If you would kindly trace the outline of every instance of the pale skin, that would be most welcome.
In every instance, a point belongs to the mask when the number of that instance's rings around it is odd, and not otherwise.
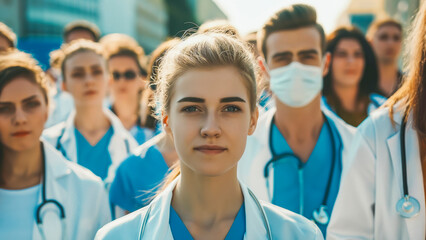
[[[46,122],[48,111],[46,102],[39,86],[23,77],[17,77],[5,86],[0,95],[0,135],[2,146],[2,154],[0,164],[0,188],[16,190],[28,188],[36,185],[40,183],[42,175],[42,157],[39,138],[43,130],[44,124]]]
[[[328,53],[323,57],[322,55],[320,35],[318,31],[313,27],[307,27],[294,30],[277,31],[269,35],[266,41],[267,55],[264,60],[260,59],[259,63],[266,79],[270,79],[265,62],[270,70],[284,66],[296,61],[306,65],[319,66],[324,66],[323,75],[327,74],[330,57]],[[320,106],[321,95],[319,94],[308,105],[298,108],[291,107],[283,103],[274,95],[273,96],[276,104],[275,123],[280,132],[284,137],[295,155],[299,157],[302,162],[307,162],[317,142],[322,127],[324,122],[324,118]]]
[[[75,126],[81,133],[89,143],[93,146],[103,137],[111,125],[103,110],[103,100],[106,94],[107,84],[108,79],[105,60],[102,57],[91,51],[78,53],[68,59],[65,63],[65,80],[63,84],[64,90],[68,91],[73,97],[76,111],[75,120]]]
[[[398,63],[398,58],[401,50],[402,44],[402,33],[400,29],[395,26],[391,25],[385,25],[377,29],[372,38],[370,42],[376,54],[378,60],[379,74],[380,78],[379,85],[380,89],[389,97],[393,92],[397,86],[398,70],[399,70]]]
[[[173,138],[180,161],[181,177],[173,193],[172,205],[182,220],[194,239],[224,239],[228,232],[243,202],[243,195],[237,177],[237,164],[244,151],[247,136],[253,133],[256,125],[258,114],[257,110],[253,112],[250,109],[248,91],[243,79],[235,67],[227,66],[222,67],[195,69],[189,70],[177,79],[171,98],[170,109],[164,115],[163,122],[166,132]]]
[[[137,124],[138,115],[138,103],[140,100],[138,94],[138,92],[144,88],[145,81],[139,72],[139,69],[137,64],[133,58],[128,56],[116,56],[108,59],[108,67],[111,74],[109,83],[111,88],[111,93],[114,100],[113,104],[115,112],[123,124],[126,129],[129,130]],[[124,79],[123,74],[127,71],[131,71],[136,74],[134,79]],[[112,76],[112,72],[117,72],[121,74],[121,76],[118,80],[114,80]]]
[[[361,80],[365,64],[362,47],[356,39],[341,39],[336,47],[332,61],[333,69],[332,75],[333,77],[333,88],[341,103],[343,108],[350,112],[360,111],[366,108],[365,104],[357,102],[357,97],[359,89],[359,84]]]

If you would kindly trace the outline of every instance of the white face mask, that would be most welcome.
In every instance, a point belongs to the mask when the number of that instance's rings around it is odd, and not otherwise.
[[[270,73],[270,89],[278,98],[283,103],[291,107],[297,108],[305,106],[311,102],[318,94],[321,90],[323,85],[322,72],[322,67],[306,65],[297,62],[293,62],[286,66],[271,70]]]

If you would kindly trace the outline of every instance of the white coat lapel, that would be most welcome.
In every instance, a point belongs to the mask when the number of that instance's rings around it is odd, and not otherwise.
[[[64,152],[64,156],[69,160],[73,162],[77,162],[77,151],[75,133],[75,127],[74,123],[75,117],[75,111],[73,111],[70,115],[68,119],[66,120],[65,129],[64,127],[62,136],[59,136],[60,140],[61,149],[57,149],[62,152]]]
[[[266,239],[267,233],[267,228],[269,228],[269,224],[264,211],[262,207],[258,206],[254,198],[249,192],[248,188],[240,182],[241,187],[244,197],[245,210],[246,218],[246,230],[245,239],[247,240]],[[262,217],[265,216],[265,219]],[[269,231],[270,233],[270,228]]]
[[[177,183],[178,178],[171,183],[169,185],[152,203],[152,209],[148,218],[147,227],[146,225],[145,231],[142,237],[143,240],[158,239],[173,239],[171,231],[169,224],[170,208],[173,190]]]
[[[65,176],[71,172],[66,165],[63,158],[56,152],[52,148],[49,144],[45,143],[44,146],[45,151],[46,171],[45,175],[46,179],[46,200],[55,200],[64,208],[65,218],[61,221],[59,209],[57,205],[49,203],[45,205],[40,213],[43,223],[41,227],[46,239],[60,239],[64,230],[65,236],[70,234],[69,230],[66,229],[67,214],[71,214],[66,212],[65,206],[67,206],[67,190],[64,186],[68,183],[62,181],[66,180]],[[37,224],[35,224],[33,230],[33,239],[44,239],[41,234]],[[42,202],[42,187],[40,190],[37,208]]]
[[[121,163],[130,153],[133,148],[137,146],[137,144],[134,139],[132,139],[130,135],[127,131],[122,125],[118,117],[113,114],[110,110],[104,109],[105,114],[108,118],[110,122],[113,129],[113,134],[111,138],[110,142],[108,146],[108,151],[110,155],[112,163],[108,170],[108,177],[103,181],[107,184],[107,188],[114,178],[116,170]]]
[[[251,148],[248,152],[249,154],[248,158],[251,159],[251,163],[247,163],[249,170],[249,174],[243,174],[247,176],[245,180],[246,180],[248,184],[253,190],[258,198],[270,202],[272,199],[269,198],[268,190],[266,186],[267,180],[264,176],[265,167],[269,160],[271,160],[272,156],[269,146],[269,137],[270,129],[272,126],[272,119],[275,114],[276,110],[274,107],[265,113],[259,120],[257,128],[250,146],[246,147]],[[273,179],[273,175],[274,173],[272,164],[269,168],[269,179]],[[270,191],[273,192],[273,181],[269,181],[270,187]],[[240,171],[244,169],[238,170]]]

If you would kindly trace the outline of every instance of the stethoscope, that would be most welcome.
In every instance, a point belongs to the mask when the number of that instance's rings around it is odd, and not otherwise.
[[[46,166],[45,153],[44,148],[42,143],[41,146],[41,150],[43,162],[43,172],[41,189],[42,191],[42,203],[37,207],[36,212],[36,223],[42,239],[46,239],[46,235],[44,231],[43,224],[43,220],[41,215],[42,213],[43,208],[49,204],[52,204],[56,206],[56,207],[59,211],[59,215],[61,223],[62,231],[62,238],[60,239],[65,239],[65,210],[62,204],[61,204],[57,201],[53,199],[47,199],[46,194]]]
[[[329,221],[330,217],[326,210],[327,208],[327,203],[331,186],[336,159],[335,146],[336,145],[332,130],[331,125],[326,117],[324,115],[325,123],[327,124],[328,130],[332,141],[332,163],[331,168],[324,197],[321,204],[319,208],[313,211],[313,220],[317,223],[326,225]],[[267,162],[264,169],[264,176],[266,180],[266,185],[268,194],[271,201],[272,201],[272,197],[270,192],[269,175],[269,169],[272,164],[278,161],[288,157],[292,157],[296,158],[300,162],[302,162],[299,157],[292,153],[288,153],[276,154],[273,148],[272,143],[272,138],[274,117],[272,117],[271,124],[269,134],[269,148],[272,155],[272,159]],[[301,195],[300,198],[301,203],[301,207],[300,214],[303,214],[303,195]]]
[[[420,211],[420,205],[419,201],[415,198],[409,195],[408,187],[407,174],[406,153],[405,134],[407,118],[407,110],[401,123],[400,138],[401,157],[403,188],[403,197],[397,202],[396,206],[396,210],[402,217],[407,218],[411,218],[417,216]]]
[[[68,159],[66,152],[61,143],[61,140],[65,132],[66,128],[67,127],[63,127],[59,136],[57,139],[56,145],[55,148],[62,153],[65,158]],[[123,140],[126,147],[126,150],[128,156],[130,153],[130,148],[129,143],[127,139],[125,139]]]
[[[254,201],[257,207],[261,214],[263,223],[267,233],[267,238],[268,240],[272,240],[272,234],[270,226],[265,213],[259,201],[254,194],[250,189],[247,189],[250,196]],[[154,204],[152,203],[151,203],[148,208],[143,220],[140,225],[139,230],[139,235],[138,240],[142,240],[146,227],[150,213]]]

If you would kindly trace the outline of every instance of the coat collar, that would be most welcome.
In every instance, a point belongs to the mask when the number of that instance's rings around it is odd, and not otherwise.
[[[149,214],[147,223],[142,239],[173,239],[169,223],[170,211],[170,207],[173,191],[180,177],[178,177],[151,203],[149,207],[151,210]],[[254,239],[267,239],[267,232],[271,233],[270,227],[263,208],[257,199],[244,184],[240,183],[241,188],[243,193],[246,212],[246,230],[245,239],[249,240]]]
[[[110,141],[108,148],[110,155],[112,163],[108,170],[107,176],[104,180],[108,188],[110,183],[112,182],[115,175],[115,172],[119,165],[131,152],[137,145],[137,143],[134,139],[123,126],[117,116],[116,116],[108,109],[104,108],[103,110],[106,116],[110,122],[113,129],[113,134]],[[59,135],[60,147],[64,153],[65,157],[74,162],[77,162],[77,148],[76,144],[75,131],[75,124],[74,124],[76,112],[74,110],[68,118],[65,123],[64,127]]]

